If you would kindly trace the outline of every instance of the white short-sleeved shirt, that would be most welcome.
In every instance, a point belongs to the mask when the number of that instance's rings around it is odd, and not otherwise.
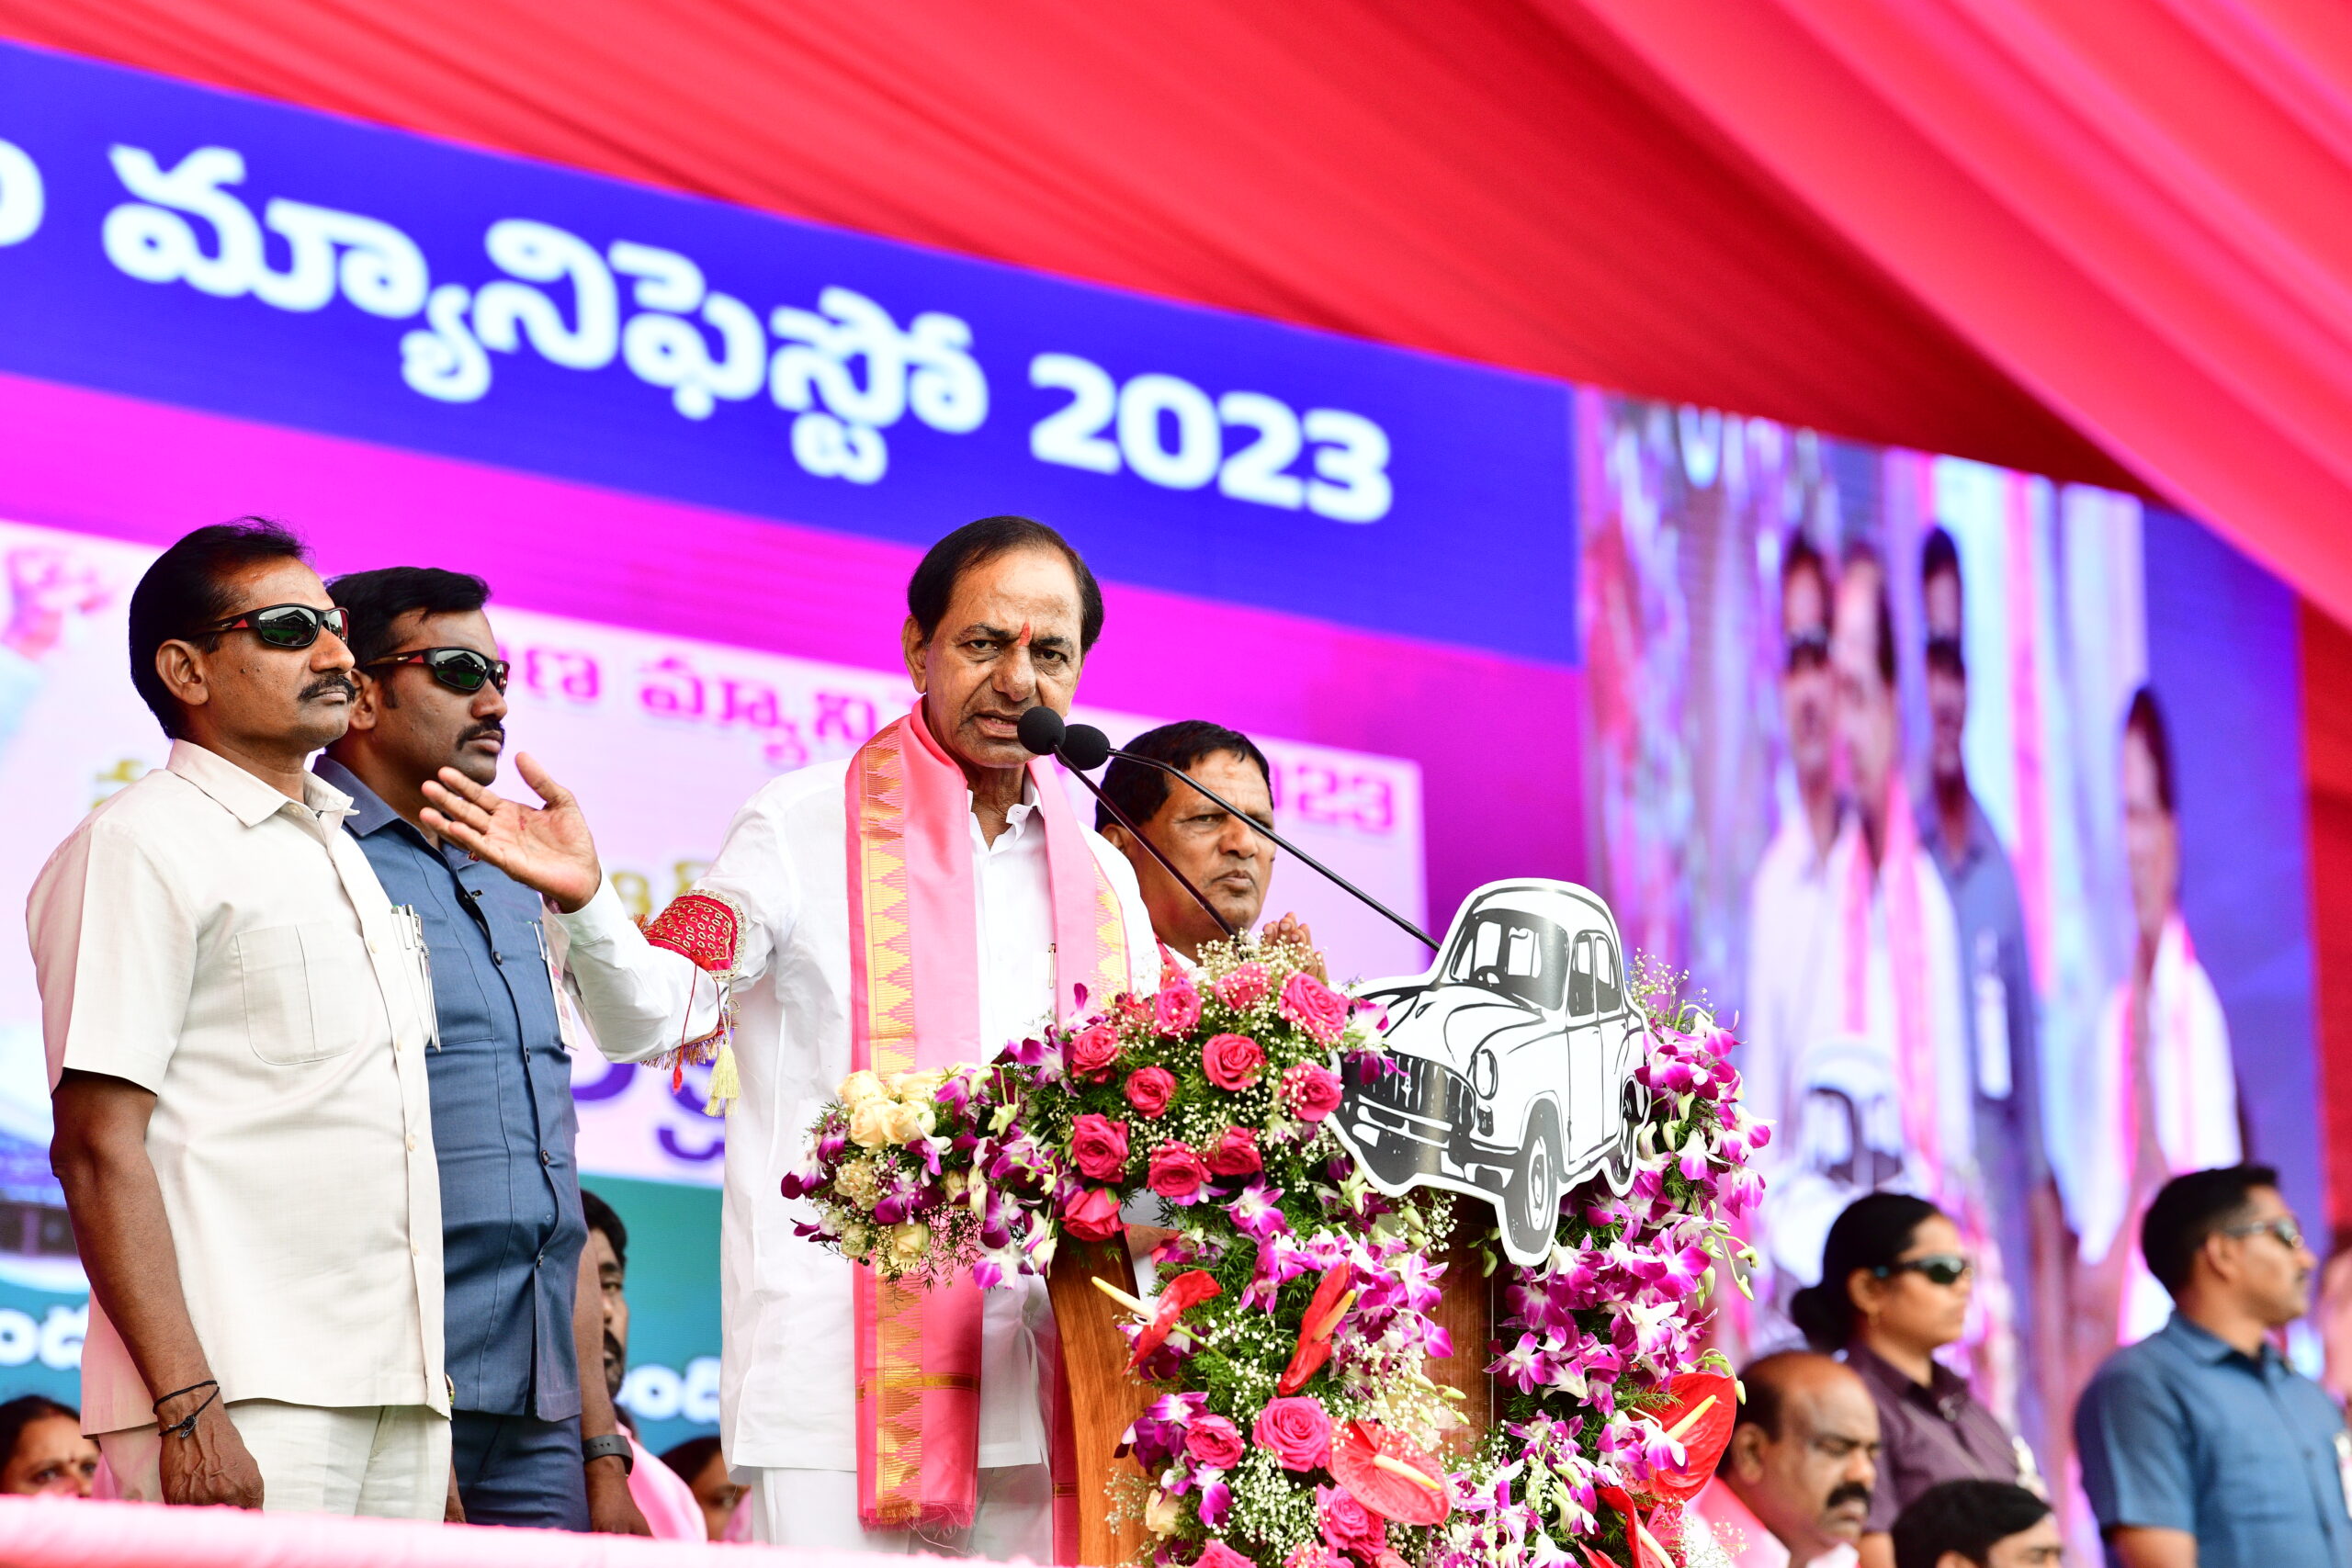
[[[850,943],[846,855],[845,761],[814,765],[772,781],[740,811],[699,889],[727,897],[743,911],[733,1044],[742,1091],[729,1115],[723,1182],[721,1437],[730,1463],[758,1468],[854,1470],[855,1431],[851,1265],[793,1230],[802,1206],[781,1199],[779,1179],[805,1160],[805,1128],[851,1070]],[[639,1061],[708,1032],[718,1022],[713,984],[684,956],[647,944],[607,883],[583,909],[562,919],[570,937],[569,965],[605,1055]],[[1052,917],[1043,826],[1034,817],[1034,784],[992,845],[972,818],[982,1042],[1011,1043],[1046,1021],[1055,1004]],[[1032,1328],[1046,1308],[1040,1280],[984,1292],[979,1466],[1040,1463],[1046,1458]],[[1133,987],[1156,989],[1159,959],[1133,871],[1123,856],[1090,829],[1086,840],[1119,897]]]
[[[445,1413],[440,1213],[425,1066],[429,996],[422,959],[355,840],[340,829],[350,798],[307,774],[303,804],[205,749],[179,740],[167,763],[100,805],[50,858],[27,906],[52,1089],[66,1068],[125,1078],[157,1096],[145,1140],[171,1228],[187,1313],[224,1400],[267,1399],[315,1406],[426,1405]],[[96,1299],[83,1357],[83,1426],[100,1433],[152,1423],[151,1393]]]

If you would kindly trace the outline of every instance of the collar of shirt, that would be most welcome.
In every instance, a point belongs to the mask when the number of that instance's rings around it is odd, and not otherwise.
[[[988,840],[976,809],[967,811],[973,845],[977,853],[986,855],[1003,852],[1020,844],[1027,835],[1028,824],[1037,807],[1036,786],[1034,778],[1024,776],[1022,798],[1006,810],[1004,829],[993,843]],[[967,800],[975,799],[967,791]]]
[[[1949,876],[1962,877],[1979,859],[1998,848],[1998,838],[1972,791],[1965,814],[1963,841],[1956,853],[1951,852],[1945,841],[1940,813],[1932,785],[1924,794],[1915,811],[1920,840]]]
[[[312,776],[330,788],[348,796],[348,830],[363,839],[390,827],[405,827],[413,838],[447,858],[449,845],[430,843],[420,830],[399,816],[378,794],[337,761],[322,754],[313,764]]]
[[[1940,1363],[1931,1361],[1930,1382],[1924,1386],[1859,1342],[1849,1347],[1845,1356],[1849,1365],[1860,1375],[1895,1398],[1905,1400],[1947,1421],[1954,1420],[1962,1408],[1974,1397],[1965,1380]]]
[[[177,739],[173,744],[165,768],[192,784],[248,828],[255,827],[288,806],[303,805],[331,829],[353,811],[353,798],[310,773],[304,775],[305,800],[297,803],[255,775],[194,742]]]
[[[2202,1364],[2216,1365],[2231,1360],[2266,1379],[2286,1364],[2271,1342],[2264,1341],[2256,1355],[2247,1355],[2175,1310],[2160,1333],[2184,1352]]]

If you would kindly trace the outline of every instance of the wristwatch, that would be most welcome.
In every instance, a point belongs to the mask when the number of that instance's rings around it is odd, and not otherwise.
[[[625,1474],[633,1472],[633,1452],[628,1438],[616,1433],[584,1438],[582,1444],[582,1464],[605,1457],[617,1458],[623,1465]]]

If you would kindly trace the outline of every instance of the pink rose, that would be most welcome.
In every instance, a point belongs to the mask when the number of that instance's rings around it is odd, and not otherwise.
[[[1205,1544],[1193,1568],[1258,1568],[1254,1562],[1219,1540],[1213,1540]]]
[[[1199,1023],[1202,1010],[1200,996],[1188,976],[1179,973],[1169,977],[1154,998],[1153,1013],[1155,1026],[1162,1034],[1180,1035],[1188,1032]]]
[[[1258,1081],[1266,1060],[1262,1046],[1246,1035],[1222,1033],[1213,1036],[1203,1047],[1202,1058],[1204,1071],[1211,1083],[1228,1091],[1246,1089]]]
[[[1242,964],[1214,982],[1213,989],[1220,1001],[1236,1011],[1247,1011],[1261,1001],[1270,989],[1271,978],[1265,965],[1254,962]]]
[[[1200,1156],[1193,1150],[1180,1142],[1168,1142],[1161,1145],[1151,1153],[1147,1183],[1153,1191],[1173,1201],[1189,1202],[1205,1182],[1209,1173]]]
[[[1117,1199],[1107,1188],[1087,1188],[1076,1201],[1065,1202],[1062,1213],[1064,1227],[1071,1235],[1084,1241],[1105,1241],[1121,1235],[1124,1228]]]
[[[1107,1073],[1118,1056],[1120,1048],[1115,1031],[1107,1023],[1098,1022],[1082,1031],[1070,1040],[1068,1046],[1069,1066],[1072,1072],[1100,1081]]]
[[[1387,1547],[1385,1522],[1344,1490],[1335,1487],[1317,1489],[1320,1527],[1324,1540],[1340,1551],[1368,1559]]]
[[[1116,1181],[1125,1170],[1129,1153],[1127,1128],[1124,1122],[1115,1122],[1095,1112],[1080,1116],[1073,1125],[1072,1156],[1081,1174],[1094,1181]]]
[[[1176,1079],[1165,1069],[1155,1066],[1144,1067],[1129,1075],[1125,1084],[1125,1098],[1136,1110],[1146,1117],[1156,1119],[1161,1115],[1172,1098],[1176,1088]]]
[[[1277,1008],[1278,1014],[1301,1027],[1319,1043],[1329,1044],[1337,1041],[1344,1031],[1351,1008],[1348,999],[1303,971],[1293,975],[1284,986]]]
[[[1283,1087],[1290,1108],[1303,1120],[1311,1122],[1320,1121],[1337,1108],[1340,1100],[1342,1089],[1341,1079],[1328,1068],[1309,1062],[1293,1066],[1284,1075]]]
[[[1271,1400],[1260,1412],[1252,1427],[1252,1439],[1257,1445],[1272,1452],[1285,1470],[1308,1471],[1327,1463],[1332,1424],[1318,1401],[1305,1397],[1286,1397]]]
[[[1244,1445],[1240,1433],[1230,1420],[1210,1413],[1195,1418],[1188,1427],[1185,1440],[1187,1451],[1204,1465],[1227,1471],[1238,1463],[1244,1453]]]
[[[1210,1171],[1222,1177],[1238,1177],[1262,1170],[1262,1163],[1254,1131],[1238,1127],[1229,1127],[1206,1152],[1205,1162]]]

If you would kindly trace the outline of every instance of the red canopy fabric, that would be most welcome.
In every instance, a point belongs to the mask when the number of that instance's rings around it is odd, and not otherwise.
[[[1984,354],[2162,492],[2215,524],[2342,619],[2352,612],[2352,14],[2336,0],[1770,0],[1692,7],[1634,0],[1548,0],[1577,23],[1597,13],[1712,121]]]

